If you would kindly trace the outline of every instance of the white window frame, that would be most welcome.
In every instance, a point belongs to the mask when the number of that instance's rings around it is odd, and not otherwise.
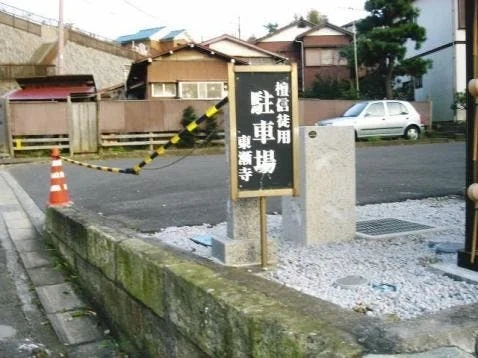
[[[179,98],[186,99],[197,99],[204,100],[217,99],[221,99],[225,97],[225,82],[215,82],[203,81],[201,82],[179,82],[178,88]],[[183,91],[186,86],[191,86],[196,84],[196,89],[197,97],[188,97],[184,96],[184,92]],[[221,90],[219,96],[209,96],[208,89],[207,90],[208,85],[212,85],[219,86]]]
[[[151,97],[158,98],[176,98],[177,94],[177,84],[173,82],[159,82],[155,83],[151,83]],[[174,88],[174,94],[171,94],[170,91],[166,91],[166,85],[170,89]]]
[[[347,59],[341,56],[340,52],[340,48],[332,47],[325,47],[323,48],[314,48],[306,49],[305,54],[305,62],[306,66],[314,67],[323,66],[336,66],[347,65]]]

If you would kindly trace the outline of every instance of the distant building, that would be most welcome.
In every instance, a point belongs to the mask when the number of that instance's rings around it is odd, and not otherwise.
[[[255,41],[255,45],[266,50],[283,56],[289,59],[289,61],[297,63],[299,82],[299,87],[302,92],[310,88],[318,76],[325,79],[344,80],[350,79],[350,72],[347,59],[340,55],[340,50],[350,44],[353,40],[353,33],[343,28],[339,27],[327,22],[323,24],[317,25],[303,19],[299,19]]]
[[[408,78],[402,79],[402,85],[414,92],[415,101],[431,100],[433,108],[433,122],[440,122],[458,120],[465,120],[463,111],[463,118],[455,117],[451,106],[453,102],[455,93],[466,91],[466,41],[465,18],[465,0],[416,0],[413,5],[421,11],[415,22],[426,29],[426,40],[419,49],[415,49],[413,41],[409,43],[407,49],[407,58],[419,58],[432,60],[433,64],[426,74],[419,78]]]
[[[193,40],[186,30],[182,29],[172,29],[164,26],[162,27],[158,27],[141,30],[133,34],[118,37],[115,41],[124,47],[129,48],[139,53],[144,56],[155,56],[160,53],[185,44],[193,42]]]
[[[284,64],[288,63],[288,58],[273,52],[269,51],[250,43],[229,35],[225,34],[203,42],[200,44],[208,47],[211,49],[245,61],[252,65],[265,65]]]

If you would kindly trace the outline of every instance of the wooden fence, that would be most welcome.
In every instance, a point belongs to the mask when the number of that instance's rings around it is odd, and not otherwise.
[[[38,150],[48,150],[55,146],[69,150],[70,154],[78,153],[99,152],[104,148],[121,146],[128,147],[144,146],[150,149],[165,143],[175,134],[183,129],[181,122],[183,111],[190,106],[194,109],[197,116],[201,116],[208,108],[216,104],[216,101],[178,100],[136,101],[104,101],[80,103],[62,102],[7,102],[5,115],[7,126],[5,142],[10,153],[13,157],[17,151]],[[318,120],[339,115],[356,101],[301,99],[299,103],[299,124],[305,126],[313,126]],[[426,126],[431,127],[431,102],[412,102],[425,120]],[[219,130],[219,139],[215,139],[214,143],[224,143],[224,120],[228,117],[227,106],[216,117]]]

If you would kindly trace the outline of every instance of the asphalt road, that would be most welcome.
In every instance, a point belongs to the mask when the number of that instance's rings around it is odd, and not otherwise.
[[[71,200],[77,205],[125,223],[144,232],[156,231],[169,226],[199,225],[203,223],[216,224],[226,220],[226,207],[228,195],[227,182],[227,172],[224,155],[209,155],[205,156],[190,156],[170,166],[178,157],[166,156],[158,157],[137,176],[103,172],[63,162]],[[465,187],[465,142],[424,144],[378,147],[356,148],[356,177],[357,205],[450,195],[463,195]],[[44,208],[48,199],[50,162],[13,165],[7,168],[40,208]],[[142,157],[130,160],[91,161],[92,164],[128,168],[140,162]],[[268,212],[280,212],[280,198],[268,198]]]

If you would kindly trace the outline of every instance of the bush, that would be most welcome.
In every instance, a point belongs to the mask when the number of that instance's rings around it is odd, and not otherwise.
[[[182,135],[182,139],[178,144],[179,147],[193,147],[196,143],[196,138],[199,132],[199,128],[196,128],[192,131],[187,131]],[[183,111],[182,118],[180,124],[185,128],[191,123],[197,119],[194,108],[191,106],[187,106]]]
[[[193,147],[197,144],[199,135],[203,133],[206,140],[206,144],[211,140],[219,138],[218,132],[219,126],[217,122],[216,114],[214,117],[207,119],[204,123],[204,128],[197,127],[192,132],[186,131],[182,136],[182,140],[178,144],[179,147],[185,147],[189,148]],[[189,106],[184,109],[181,121],[181,125],[185,128],[191,123],[195,121],[198,118],[193,107]]]
[[[466,109],[466,100],[467,102],[466,92],[464,91],[462,92],[457,92],[455,93],[453,102],[450,107],[453,111],[455,115],[457,112],[457,110]]]
[[[312,88],[304,93],[304,97],[309,98],[332,99],[357,99],[357,93],[355,88],[353,84],[349,81],[330,78],[324,78],[317,76],[312,86]]]

